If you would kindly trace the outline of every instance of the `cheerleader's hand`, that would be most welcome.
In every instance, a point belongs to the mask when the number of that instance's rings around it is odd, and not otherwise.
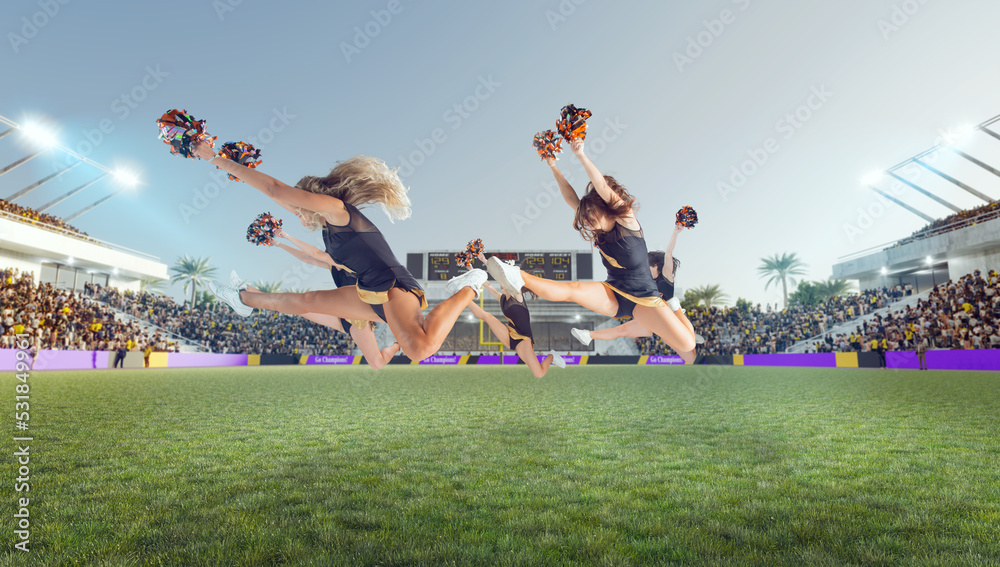
[[[544,161],[549,167],[553,167],[555,165],[556,159],[553,157],[546,157]]]
[[[209,143],[200,140],[191,144],[192,151],[197,158],[208,161],[217,156],[217,153]]]
[[[574,154],[578,156],[584,156],[584,140],[579,138],[570,141],[571,150]]]
[[[275,237],[279,238],[283,238],[287,239],[288,235],[282,228],[278,228],[275,232]]]

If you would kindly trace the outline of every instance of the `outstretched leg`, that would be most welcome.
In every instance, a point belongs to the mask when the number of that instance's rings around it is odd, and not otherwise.
[[[380,350],[373,331],[369,326],[362,330],[352,325],[349,332],[364,357],[367,364],[372,368],[378,370],[384,367],[399,350],[399,344],[395,342],[387,348]]]
[[[617,313],[618,303],[612,291],[599,282],[559,282],[538,277],[522,270],[521,275],[527,288],[543,299],[551,301],[573,302],[589,310],[608,317],[613,317]]]
[[[402,350],[411,360],[420,361],[432,355],[438,350],[464,309],[475,298],[475,292],[469,287],[464,287],[452,296],[435,307],[424,317],[421,312],[419,299],[413,293],[397,288],[389,289],[389,301],[384,304],[386,319]]]
[[[482,309],[474,300],[468,307],[477,318],[487,323],[493,333],[506,348],[510,348],[509,332],[506,326],[497,319],[496,317]]]
[[[634,338],[641,337],[649,337],[654,336],[652,332],[641,324],[637,319],[632,320],[617,326],[604,329],[590,331],[591,338],[599,340],[611,340],[623,337],[630,337]]]
[[[517,346],[515,350],[519,356],[529,368],[536,378],[542,378],[547,372],[553,360],[553,355],[549,354],[540,362],[539,362],[531,341],[523,340]]]
[[[370,306],[362,301],[358,295],[354,285],[330,290],[313,291],[304,293],[264,293],[242,290],[239,295],[242,302],[249,307],[271,310],[293,315],[303,315],[307,313],[316,313],[351,319],[374,321],[380,320]]]
[[[695,359],[695,351],[696,345],[694,337],[677,317],[666,307],[651,307],[636,305],[633,313],[635,320],[659,336],[684,359],[686,363],[692,363]]]

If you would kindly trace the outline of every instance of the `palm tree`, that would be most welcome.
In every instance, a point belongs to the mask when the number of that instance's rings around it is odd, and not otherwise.
[[[696,290],[701,299],[705,304],[705,306],[710,308],[714,305],[722,305],[729,301],[729,296],[722,292],[720,285],[717,284],[713,285],[706,285],[701,288]]]
[[[191,305],[194,306],[198,286],[215,277],[216,273],[216,268],[210,266],[211,258],[191,258],[187,255],[178,259],[176,263],[171,269],[173,273],[171,277],[171,283],[183,282],[185,294],[190,287],[191,292]]]
[[[786,310],[788,306],[788,282],[795,284],[795,280],[789,276],[800,276],[805,274],[805,270],[806,264],[799,259],[795,253],[785,253],[783,254],[761,259],[762,263],[758,268],[758,272],[761,277],[769,277],[764,288],[768,289],[772,283],[780,282],[782,286],[784,305]]]
[[[686,289],[682,303],[685,308],[690,307],[696,307],[703,303],[707,309],[715,305],[720,305],[726,303],[729,299],[727,294],[723,293],[720,285],[706,285],[699,288]]]
[[[261,280],[252,285],[259,291],[265,293],[278,293],[282,291],[283,281],[267,281]]]
[[[164,284],[165,280],[157,279],[140,280],[140,292],[146,292],[157,295],[164,295],[165,293]]]
[[[853,286],[848,280],[839,279],[834,280],[820,281],[815,282],[820,296],[824,299],[846,295],[854,291]]]

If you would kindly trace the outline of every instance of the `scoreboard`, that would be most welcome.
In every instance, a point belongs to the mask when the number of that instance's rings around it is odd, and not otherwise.
[[[544,279],[572,281],[574,275],[573,268],[575,252],[494,252],[486,251],[486,257],[495,256],[504,261],[514,260],[515,265],[519,265],[522,270]],[[427,252],[426,279],[430,281],[446,281],[465,272],[465,267],[457,264],[455,258],[456,252]],[[476,261],[474,267],[486,269],[481,262]]]

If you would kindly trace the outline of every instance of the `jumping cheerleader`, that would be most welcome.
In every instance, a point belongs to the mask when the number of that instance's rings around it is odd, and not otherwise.
[[[379,349],[371,322],[362,320],[350,320],[320,313],[304,313],[302,317],[340,332],[348,333],[357,345],[368,365],[377,370],[383,368],[399,350],[399,345],[395,342],[384,349]],[[274,244],[305,263],[330,270],[335,284],[338,288],[356,285],[357,278],[331,259],[327,253],[288,234],[279,228],[275,233],[275,237],[287,239],[298,248],[279,242]],[[239,277],[234,270],[230,274],[230,281],[233,288],[254,293],[261,293]]]
[[[694,332],[693,326],[682,309],[678,300],[674,297],[675,277],[680,261],[673,257],[673,253],[678,235],[686,228],[681,224],[676,224],[666,251],[653,251],[648,253],[648,261],[650,273],[653,278],[661,297],[673,312],[690,331]],[[632,320],[617,326],[593,331],[575,328],[571,329],[571,334],[585,345],[589,345],[592,340],[611,340],[621,337],[652,337],[653,333],[636,320]],[[700,342],[700,336],[696,334],[696,342]]]
[[[643,326],[659,336],[689,364],[695,360],[695,336],[664,302],[647,266],[648,252],[641,227],[635,216],[635,198],[612,177],[603,175],[584,153],[584,143],[581,138],[571,141],[571,148],[582,164],[590,180],[584,195],[581,199],[558,169],[554,157],[547,160],[567,204],[575,210],[574,228],[587,240],[594,242],[599,250],[608,273],[608,280],[604,282],[559,282],[536,277],[491,257],[488,264],[489,271],[508,293],[515,294],[524,286],[545,300],[573,302],[602,315],[618,318],[631,315]]]
[[[514,350],[536,378],[542,378],[552,364],[565,369],[566,363],[561,356],[551,350],[540,363],[535,353],[533,338],[530,325],[530,314],[522,292],[515,295],[505,292],[501,295],[487,281],[484,286],[500,303],[501,310],[508,320],[508,324],[504,325],[496,317],[482,309],[476,302],[471,302],[468,307],[476,317],[487,323],[494,334],[508,349]],[[477,256],[482,263],[487,264],[487,258],[480,252]]]
[[[438,305],[424,317],[421,311],[427,306],[423,291],[414,277],[396,258],[381,232],[358,210],[357,205],[380,204],[391,218],[406,219],[410,213],[407,191],[396,173],[379,160],[364,156],[357,156],[339,164],[325,177],[304,177],[293,187],[254,169],[217,155],[208,142],[199,141],[192,144],[193,154],[244,181],[284,207],[296,210],[307,228],[325,228],[323,234],[327,252],[335,262],[351,269],[357,276],[357,285],[303,293],[255,293],[213,283],[212,291],[242,316],[248,316],[254,307],[296,315],[319,313],[347,319],[387,322],[405,355],[416,361],[423,360],[438,350],[464,308],[478,295],[487,276],[483,270],[472,270],[454,280],[455,294]]]

